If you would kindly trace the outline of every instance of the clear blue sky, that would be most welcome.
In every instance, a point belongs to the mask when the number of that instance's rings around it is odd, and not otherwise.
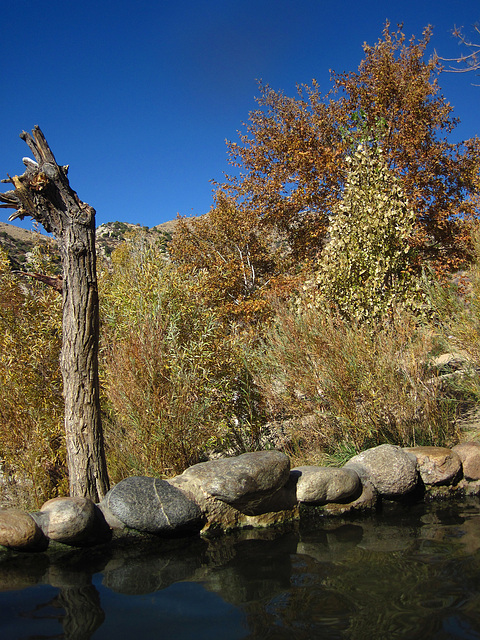
[[[473,35],[471,25],[480,20],[479,0],[405,0],[398,2],[363,0],[160,0],[14,0],[2,3],[0,43],[1,100],[0,105],[0,175],[23,173],[22,157],[31,153],[18,134],[39,124],[60,164],[70,164],[70,182],[81,198],[97,210],[97,223],[118,220],[150,226],[184,215],[200,215],[208,211],[212,203],[211,179],[220,180],[228,169],[225,139],[237,140],[237,131],[255,106],[258,79],[289,95],[294,95],[296,84],[317,79],[325,93],[329,88],[329,68],[339,72],[356,70],[363,56],[362,43],[375,44],[387,18],[394,25],[403,21],[405,34],[420,36],[427,23],[435,28],[430,50],[449,58],[461,50],[450,32],[457,24]],[[461,140],[480,133],[480,87],[470,86],[479,79],[470,74],[442,74],[440,84],[461,122],[451,141]],[[0,220],[7,221],[10,210],[0,210]]]

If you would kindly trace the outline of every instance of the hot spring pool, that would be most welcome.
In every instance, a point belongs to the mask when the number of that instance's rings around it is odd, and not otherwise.
[[[343,639],[392,640],[398,638],[413,640],[480,639],[480,499],[469,499],[391,508],[382,513],[356,519],[320,518],[285,528],[243,531],[212,540],[195,539],[79,550],[62,549],[48,554],[10,554],[0,558],[0,640],[63,638],[74,640],[86,639],[239,640]]]

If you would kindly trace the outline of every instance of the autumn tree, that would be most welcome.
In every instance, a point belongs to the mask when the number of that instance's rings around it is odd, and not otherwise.
[[[363,136],[356,119],[360,112],[367,128],[378,129],[378,144],[388,169],[399,179],[401,188],[415,215],[415,229],[410,241],[417,251],[419,263],[426,262],[443,271],[456,269],[469,257],[468,226],[465,221],[478,215],[479,196],[480,141],[477,137],[455,145],[447,139],[459,121],[453,115],[453,108],[441,93],[438,81],[442,66],[436,56],[426,60],[426,50],[433,32],[428,26],[418,42],[413,36],[408,42],[400,27],[393,31],[387,23],[376,45],[364,45],[364,58],[355,72],[331,74],[332,87],[324,96],[315,80],[308,86],[299,86],[297,97],[289,97],[261,83],[257,110],[253,111],[239,142],[227,143],[232,172],[221,187],[236,213],[235,223],[229,227],[219,221],[216,206],[199,225],[221,239],[223,244],[239,244],[238,237],[246,232],[239,220],[250,220],[248,233],[273,237],[277,251],[275,261],[276,275],[291,276],[304,267],[314,266],[326,243],[330,222],[343,193],[347,171],[345,160],[355,136]],[[215,251],[190,251],[192,244],[185,241],[189,232],[183,223],[178,231],[182,238],[175,255],[177,261],[201,266],[221,288],[223,271],[219,270],[221,259]],[[277,284],[278,278],[269,281],[268,268],[263,277],[267,289]]]
[[[21,137],[28,145],[36,160],[25,158],[26,171],[20,176],[9,177],[2,182],[12,183],[15,189],[0,195],[1,207],[15,209],[9,220],[30,216],[56,237],[62,260],[62,277],[50,283],[63,294],[63,306],[61,366],[65,404],[65,428],[70,494],[74,496],[86,496],[96,501],[104,496],[109,487],[104,450],[100,408],[98,366],[99,317],[95,244],[95,209],[80,200],[70,186],[67,175],[68,166],[59,166],[39,127],[35,126],[32,135],[23,131]]]
[[[262,318],[268,311],[268,304],[264,294],[268,288],[271,279],[275,277],[279,269],[278,265],[279,253],[272,238],[265,233],[260,233],[260,221],[256,211],[245,207],[221,191],[216,194],[214,205],[208,215],[197,218],[180,218],[173,239],[169,247],[170,255],[184,273],[195,277],[197,296],[212,307],[216,307],[224,319],[232,320],[249,321]]]
[[[382,37],[374,46],[364,45],[365,57],[356,73],[333,74],[334,87],[339,96],[341,123],[345,128],[351,126],[351,115],[361,110],[365,113],[367,125],[373,127],[380,119],[384,122],[385,133],[379,142],[389,169],[400,178],[402,188],[416,215],[416,236],[414,242],[424,260],[443,270],[458,268],[468,255],[467,230],[463,220],[478,215],[478,178],[480,166],[480,141],[477,137],[458,144],[449,143],[448,137],[460,120],[452,116],[453,108],[441,93],[438,81],[441,65],[436,55],[425,61],[425,52],[432,35],[431,27],[427,27],[418,43],[413,36],[408,42],[400,28],[392,32],[387,22]]]

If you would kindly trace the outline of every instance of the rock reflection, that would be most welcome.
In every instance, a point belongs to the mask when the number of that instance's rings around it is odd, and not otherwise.
[[[45,554],[31,554],[23,555],[11,554],[4,557],[0,563],[0,592],[24,589],[35,585],[41,582],[50,564],[49,557]]]
[[[207,542],[193,538],[185,548],[174,548],[163,552],[156,549],[150,549],[146,547],[141,550],[130,553],[115,554],[106,565],[103,572],[104,576],[102,584],[115,592],[130,595],[139,595],[161,590],[176,582],[188,580],[206,561]]]
[[[282,592],[289,587],[292,572],[291,557],[295,553],[298,542],[298,535],[295,531],[279,534],[273,530],[266,530],[254,535],[250,532],[242,532],[228,536],[222,540],[218,540],[213,543],[209,555],[211,559],[222,558],[215,566],[205,566],[202,572],[197,572],[195,579],[201,581],[205,588],[218,594],[226,601],[236,606],[241,606],[253,601],[262,601]]]
[[[45,584],[58,588],[58,594],[46,601],[40,601],[31,609],[26,609],[20,604],[20,610],[14,612],[19,619],[28,619],[34,621],[41,633],[21,637],[50,639],[65,638],[69,640],[88,640],[104,621],[105,615],[100,603],[100,594],[92,583],[92,575],[103,568],[104,562],[91,553],[73,550],[51,557],[46,554],[13,554],[4,558],[0,565],[0,588],[5,591],[22,589],[40,584]],[[51,629],[55,619],[63,629],[63,634],[45,632],[45,628]]]

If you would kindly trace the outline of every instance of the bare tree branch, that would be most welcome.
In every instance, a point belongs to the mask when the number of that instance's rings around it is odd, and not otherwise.
[[[449,67],[443,70],[452,73],[465,73],[473,71],[475,72],[480,70],[480,42],[474,42],[471,40],[467,39],[462,30],[464,27],[455,27],[452,32],[454,36],[459,40],[458,44],[468,48],[468,53],[462,53],[459,57],[447,58],[438,56],[438,59],[443,62],[454,63],[458,66],[449,65]],[[476,23],[473,27],[475,32],[480,35],[480,27]]]

